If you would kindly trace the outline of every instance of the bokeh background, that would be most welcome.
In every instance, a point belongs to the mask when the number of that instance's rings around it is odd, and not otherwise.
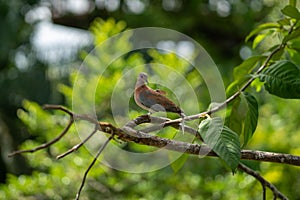
[[[232,70],[246,58],[260,53],[260,49],[253,50],[250,42],[246,43],[245,38],[252,29],[263,22],[276,21],[281,17],[280,11],[289,1],[263,0],[211,0],[207,1],[189,0],[30,0],[0,0],[0,42],[0,154],[0,199],[73,199],[84,172],[93,157],[84,149],[59,161],[54,157],[80,141],[77,135],[70,133],[67,138],[50,148],[30,155],[24,155],[8,158],[7,155],[13,150],[19,148],[29,148],[51,139],[61,131],[68,118],[58,112],[51,113],[43,111],[39,105],[48,104],[61,104],[71,107],[75,71],[91,49],[109,37],[125,29],[154,26],[172,29],[187,35],[199,42],[209,53],[217,65],[222,75],[225,86],[229,85],[232,80]],[[94,167],[82,195],[82,199],[237,199],[261,199],[262,193],[260,184],[253,178],[239,172],[233,176],[230,172],[218,159],[212,158],[199,159],[191,156],[181,169],[175,173],[171,166],[158,171],[142,174],[133,174],[116,171],[100,164]],[[262,91],[258,99],[260,105],[258,127],[253,138],[245,148],[295,154],[300,155],[299,100],[284,100],[270,95]],[[126,67],[144,63],[150,59],[163,62],[176,64],[180,62],[173,57],[152,51],[129,55],[112,64],[101,81],[91,76],[85,88],[94,84],[106,85],[99,92],[97,111],[100,119],[112,122],[109,101],[113,83],[117,81]],[[291,199],[300,199],[300,181],[299,168],[285,165],[265,163],[249,162],[248,164],[257,170]],[[101,59],[109,59],[110,54],[98,56],[86,61],[91,70],[102,64]],[[209,97],[203,95],[203,102],[197,102],[200,108],[205,109],[209,104]],[[143,112],[136,107],[136,111],[128,113],[132,118]],[[125,40],[119,48],[128,48],[129,40]],[[131,146],[122,148],[135,148],[143,151],[145,147]],[[206,88],[200,80],[195,87]],[[196,78],[192,71],[187,78],[191,80]],[[272,197],[268,191],[268,198]]]

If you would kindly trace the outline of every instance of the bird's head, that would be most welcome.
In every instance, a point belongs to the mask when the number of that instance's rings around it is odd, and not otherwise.
[[[139,74],[137,80],[135,88],[136,87],[137,88],[148,83],[148,78],[147,80],[148,77],[146,73],[143,72]]]

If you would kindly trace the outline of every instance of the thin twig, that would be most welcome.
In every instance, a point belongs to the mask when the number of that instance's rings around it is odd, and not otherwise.
[[[84,174],[80,187],[76,195],[76,200],[79,200],[80,195],[83,188],[88,174],[90,170],[93,166],[97,160],[100,155],[103,151],[107,145],[114,136],[113,132],[112,134],[105,142],[98,151],[92,162],[88,167]]]
[[[96,124],[98,123],[97,119],[94,117],[88,116],[90,115],[80,114],[80,115],[75,113],[60,105],[57,105],[47,104],[43,106],[43,109],[48,110],[59,110],[63,111],[69,115],[72,116],[72,117],[74,121],[77,120],[83,120]]]
[[[205,116],[206,115],[210,115],[220,110],[239,96],[242,92],[246,90],[249,85],[258,77],[256,76],[252,76],[241,88],[240,90],[239,90],[223,102],[218,105],[210,110],[198,114],[187,116],[183,119],[186,121],[189,121],[201,118]],[[254,74],[255,75],[257,75],[263,71],[268,65],[273,56],[279,51],[285,47],[285,44],[283,43],[273,50],[268,56],[264,62],[258,69]],[[168,126],[175,123],[180,123],[182,120],[182,118],[178,118],[178,119],[166,121],[167,122],[162,123],[162,126]]]
[[[67,125],[63,131],[57,137],[50,141],[46,143],[40,145],[32,149],[22,150],[18,150],[13,152],[8,155],[10,157],[18,154],[25,153],[32,153],[39,150],[46,148],[53,144],[57,142],[66,134],[73,123],[74,121],[74,116],[72,112],[66,108],[60,105],[44,105],[43,108],[46,109],[51,109],[60,110],[66,113],[70,116],[70,119]]]
[[[275,198],[277,197],[283,200],[288,200],[288,198],[283,194],[272,184],[265,179],[257,172],[253,170],[245,165],[241,163],[238,166],[239,169],[252,176],[259,181],[262,185],[264,189],[264,191],[266,186],[267,187],[272,191]],[[264,192],[265,194],[265,190]]]
[[[69,130],[71,126],[77,118],[77,120],[84,120],[92,123],[98,126],[98,122],[97,119],[94,118],[87,115],[81,115],[74,113],[68,109],[63,106],[59,105],[58,105],[47,104],[43,106],[43,109],[48,110],[60,110],[66,113],[70,116],[70,119],[67,125],[63,131],[57,137],[50,141],[46,143],[44,143],[32,149],[20,150],[15,151],[9,154],[8,156],[11,157],[18,154],[25,153],[32,153],[42,149],[44,149],[59,141]],[[71,149],[75,148],[74,151],[79,148],[82,145],[78,144],[81,145],[77,148],[75,146]],[[66,152],[66,156],[68,154],[70,154]],[[101,131],[101,128],[98,129]],[[61,156],[64,157],[65,155]]]
[[[77,144],[67,151],[57,156],[56,159],[60,159],[77,150],[85,143],[97,132],[99,128],[98,129],[98,125],[95,125],[95,127],[94,131],[87,136],[83,141],[78,144]]]
[[[69,130],[74,121],[72,117],[72,115],[69,116],[71,116],[69,121],[67,125],[64,129],[57,137],[50,141],[46,143],[44,143],[32,149],[20,150],[19,150],[13,152],[8,155],[10,157],[18,154],[25,153],[32,153],[42,149],[44,149],[59,141]]]
[[[44,106],[43,104],[43,109],[46,110],[60,110],[66,113],[70,116],[73,116],[74,115],[73,112],[72,112],[68,109],[60,105],[46,104]]]
[[[266,200],[266,187],[262,182],[261,184],[262,188],[263,192],[262,191],[263,199],[264,200]]]

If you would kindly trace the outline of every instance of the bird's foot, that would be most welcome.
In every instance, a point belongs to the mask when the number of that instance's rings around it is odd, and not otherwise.
[[[199,118],[206,118],[210,119],[211,117],[209,114],[205,113],[201,114],[200,114]]]

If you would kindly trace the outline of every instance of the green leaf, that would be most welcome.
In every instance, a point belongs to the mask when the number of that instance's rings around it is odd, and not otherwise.
[[[252,48],[254,49],[269,35],[267,34],[260,34],[258,35],[257,35],[253,41]]]
[[[234,72],[233,73],[234,79],[236,80],[240,78],[245,76],[246,75],[250,74],[252,70],[256,67],[256,64],[260,61],[264,60],[267,57],[265,56],[253,56],[245,60],[239,65],[234,68]]]
[[[280,59],[285,51],[285,48],[280,48],[279,50],[274,53],[272,57],[272,61],[275,61]],[[273,46],[268,49],[269,52],[271,52],[280,47],[281,44],[277,44]]]
[[[289,61],[288,61],[282,60],[284,61],[279,61],[272,65],[259,75],[260,81],[261,81],[265,82],[264,86],[268,92],[272,94],[282,98],[286,98],[299,99],[300,97],[300,69],[295,65]]]
[[[280,11],[282,12],[282,13],[287,16],[295,19],[300,19],[300,14],[297,8],[293,6],[289,5],[288,5]]]
[[[209,118],[202,121],[199,126],[199,132],[202,137],[204,141],[231,169],[234,172],[238,165],[240,160],[241,153],[239,138],[237,134],[233,131],[227,127],[223,125],[222,119],[219,117],[215,117],[217,118]]]
[[[238,134],[240,135],[242,133],[243,125],[242,121],[245,119],[245,113],[247,112],[243,112],[247,109],[245,102],[241,97],[239,97],[235,99],[232,105],[231,113],[230,114],[229,121],[226,123],[228,126],[230,128]]]
[[[294,42],[290,42],[288,46],[288,48],[297,50],[298,52],[300,48],[300,41],[292,41]]]
[[[284,47],[283,49],[282,47],[281,49],[274,54],[273,53],[272,60],[275,61],[276,61],[280,59],[285,51]]]
[[[290,26],[291,24],[290,19],[288,18],[284,18],[279,20],[276,22],[282,26]]]
[[[265,23],[258,26],[258,27],[251,31],[247,37],[246,37],[245,41],[247,42],[250,38],[264,30],[278,28],[280,28],[280,25],[276,23]]]
[[[289,5],[296,7],[296,4],[297,0],[289,0]]]
[[[238,90],[240,89],[241,85],[247,81],[249,79],[245,77],[244,77],[242,78],[241,78],[232,82],[233,83],[230,83],[226,89],[226,95],[229,96],[230,96]]]
[[[253,56],[245,60],[239,65],[234,68],[233,76],[234,78],[234,82],[233,82],[227,87],[226,91],[227,95],[230,95],[237,91],[250,77],[250,75],[251,71],[255,68],[257,63],[260,61],[264,60],[266,57],[267,56]]]
[[[264,83],[262,82],[257,78],[256,79],[255,78],[253,82],[252,80],[251,86],[255,88],[256,90],[256,92],[260,92],[263,87]]]
[[[189,156],[188,154],[182,154],[180,157],[173,162],[172,161],[171,166],[174,172],[176,173],[182,168]]]
[[[245,146],[252,137],[255,131],[257,126],[258,116],[258,104],[256,98],[249,93],[245,92],[243,93],[247,103],[248,110],[245,121],[244,130],[243,129],[244,141],[243,146]]]
[[[254,96],[253,97],[250,93],[244,92],[243,92],[238,99],[234,101],[229,119],[228,126],[234,131],[239,134],[243,136],[243,146],[245,146],[252,137],[257,125],[258,113],[258,104]]]
[[[289,41],[297,38],[298,39],[300,35],[300,28],[297,29],[290,34],[285,36],[283,40],[283,43],[285,43]]]
[[[209,118],[204,120],[200,123],[199,128],[200,134],[204,140],[204,141],[209,147],[213,148],[213,145],[216,144],[216,143],[220,136],[222,131],[223,123],[222,119],[220,117],[217,117],[213,118]]]

